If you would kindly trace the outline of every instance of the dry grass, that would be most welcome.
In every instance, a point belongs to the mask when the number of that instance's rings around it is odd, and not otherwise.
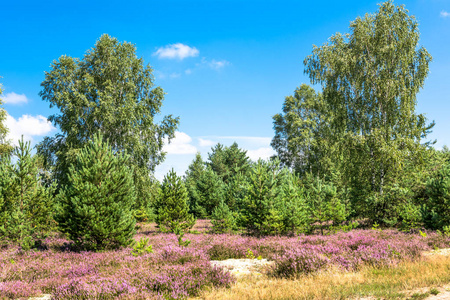
[[[261,277],[254,276],[241,279],[229,289],[221,289],[206,291],[197,299],[212,299],[216,300],[225,299],[342,299],[418,299],[414,293],[419,289],[442,286],[450,282],[450,256],[434,255],[415,262],[405,262],[391,268],[366,268],[357,272],[344,272],[337,270],[329,270],[319,274],[300,277],[294,280],[269,278],[265,276]]]

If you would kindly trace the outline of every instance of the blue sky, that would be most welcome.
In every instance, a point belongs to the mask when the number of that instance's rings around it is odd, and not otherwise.
[[[5,108],[9,114],[7,124],[11,131],[10,136],[14,140],[22,134],[35,145],[46,135],[52,135],[58,131],[45,121],[52,112],[47,102],[42,101],[38,95],[45,71],[49,70],[51,62],[63,55],[81,58],[103,33],[136,44],[137,54],[154,68],[155,83],[167,92],[162,113],[180,116],[180,124],[175,142],[165,148],[168,153],[166,161],[157,170],[156,175],[159,179],[172,167],[181,175],[199,150],[205,157],[215,143],[220,142],[228,146],[235,141],[254,159],[271,155],[270,141],[273,136],[272,116],[280,111],[285,96],[289,95],[302,83],[309,83],[309,79],[303,74],[303,59],[312,52],[312,44],[321,45],[336,32],[348,32],[349,23],[357,17],[377,10],[379,1],[293,1],[213,0],[191,1],[184,0],[138,1],[2,1],[0,8],[0,74],[4,92]],[[450,0],[413,0],[394,3],[403,4],[418,19],[421,36],[420,43],[434,56],[425,86],[418,96],[417,112],[426,113],[428,119],[437,121],[430,139],[437,139],[437,148],[450,144],[450,5]]]

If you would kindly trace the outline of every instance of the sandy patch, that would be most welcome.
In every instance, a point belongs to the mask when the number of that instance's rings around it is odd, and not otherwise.
[[[237,277],[247,275],[262,275],[263,269],[274,264],[274,261],[269,261],[266,259],[229,259],[225,260],[218,261],[216,260],[210,261],[213,266],[221,267],[228,271]]]

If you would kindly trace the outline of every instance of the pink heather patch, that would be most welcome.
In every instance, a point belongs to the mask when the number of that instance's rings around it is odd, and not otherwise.
[[[0,298],[22,299],[43,294],[51,294],[57,299],[182,299],[199,294],[200,290],[207,286],[222,287],[230,286],[235,280],[229,273],[210,265],[209,260],[236,258],[245,258],[250,248],[255,257],[259,256],[276,261],[271,273],[275,276],[287,277],[314,272],[332,265],[349,270],[355,270],[364,265],[381,266],[394,265],[402,260],[414,260],[420,257],[421,251],[439,247],[448,247],[450,239],[431,232],[425,237],[393,231],[356,230],[348,233],[340,233],[328,236],[271,237],[260,238],[225,234],[220,235],[206,234],[186,234],[184,237],[192,241],[188,248],[179,246],[175,235],[157,233],[153,231],[137,234],[135,238],[148,237],[154,252],[135,257],[131,255],[131,248],[98,253],[90,252],[70,252],[67,239],[48,238],[44,243],[49,250],[21,252],[12,246],[0,251]]]

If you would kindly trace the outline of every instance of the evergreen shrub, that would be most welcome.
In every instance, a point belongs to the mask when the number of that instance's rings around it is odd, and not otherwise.
[[[135,232],[135,219],[132,213],[132,208],[135,201],[135,193],[132,176],[132,171],[126,162],[129,158],[127,154],[113,152],[108,142],[104,142],[102,134],[98,134],[77,154],[75,163],[69,167],[68,184],[62,188],[62,192],[58,195],[62,208],[57,217],[61,231],[68,234],[69,238],[81,249],[92,250],[116,249],[122,246],[130,245]]]

